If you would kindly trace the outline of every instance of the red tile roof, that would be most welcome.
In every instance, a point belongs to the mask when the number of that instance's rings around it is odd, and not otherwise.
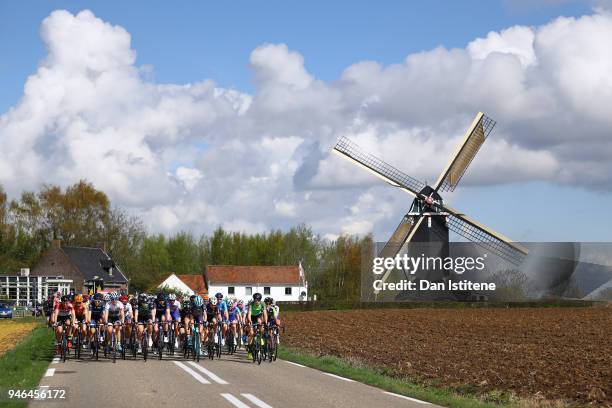
[[[240,266],[218,265],[209,265],[207,268],[207,277],[209,284],[221,284],[225,283],[240,284],[284,284],[299,285],[300,281],[299,266]]]
[[[202,294],[207,293],[207,289],[205,281],[203,276],[198,274],[199,275],[177,275],[177,277],[193,290],[195,293]]]

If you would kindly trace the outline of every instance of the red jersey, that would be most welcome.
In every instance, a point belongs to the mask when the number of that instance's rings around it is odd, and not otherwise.
[[[60,302],[61,303],[57,304],[54,308],[54,311],[58,311],[58,317],[62,317],[71,316],[71,315],[74,310],[73,304],[69,303],[65,304]]]
[[[77,318],[84,317],[87,309],[84,303],[81,303],[81,305],[77,307],[76,305],[73,306],[75,313],[75,314]]]

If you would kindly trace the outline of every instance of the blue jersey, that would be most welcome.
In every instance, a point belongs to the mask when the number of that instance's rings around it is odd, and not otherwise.
[[[237,320],[237,316],[240,312],[240,310],[237,306],[233,306],[230,310],[228,307],[228,316],[230,321],[232,321]]]
[[[228,310],[226,301],[224,300],[220,301],[222,302],[217,303],[217,309],[219,314],[223,314],[223,312]]]

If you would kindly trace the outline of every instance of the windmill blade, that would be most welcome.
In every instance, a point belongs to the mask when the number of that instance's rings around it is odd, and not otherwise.
[[[422,182],[409,176],[387,163],[377,157],[365,152],[355,143],[345,137],[341,137],[333,149],[334,152],[347,159],[363,167],[388,183],[418,197],[420,191],[427,185]]]
[[[393,258],[398,254],[407,250],[407,246],[425,218],[425,216],[420,216],[415,222],[415,217],[411,217],[405,216],[381,251],[379,252],[378,257]],[[386,281],[393,270],[392,268],[385,271],[385,272],[381,279],[382,283]],[[380,290],[375,289],[374,294],[378,294]]]
[[[496,122],[479,111],[475,118],[455,152],[452,156],[446,167],[442,172],[433,187],[435,191],[453,191],[457,185],[482,145],[495,126]]]
[[[450,207],[440,205],[439,208],[449,213],[447,220],[448,228],[456,233],[490,251],[507,261],[517,266],[521,264],[528,253],[528,249],[519,244],[514,242],[507,237],[489,228],[469,217]]]

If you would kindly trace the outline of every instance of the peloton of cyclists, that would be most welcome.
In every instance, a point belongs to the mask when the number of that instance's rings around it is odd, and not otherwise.
[[[138,352],[142,352],[142,342],[145,326],[151,335],[147,347],[156,346],[158,341],[168,341],[161,337],[163,332],[168,333],[170,323],[173,321],[176,338],[175,348],[184,345],[193,346],[192,326],[197,325],[202,343],[206,343],[210,329],[214,335],[214,342],[218,341],[217,335],[218,325],[221,324],[221,344],[225,345],[226,336],[233,336],[235,346],[240,338],[247,351],[250,359],[256,326],[262,336],[262,343],[275,327],[280,327],[280,310],[271,297],[263,299],[261,293],[255,293],[248,303],[216,293],[214,297],[194,295],[180,300],[174,293],[166,294],[160,292],[153,297],[142,293],[135,297],[113,292],[109,294],[96,293],[92,296],[78,294],[73,296],[50,296],[48,303],[56,303],[49,319],[54,326],[58,348],[63,330],[67,331],[68,348],[73,348],[72,339],[75,332],[80,331],[85,340],[83,348],[94,341],[93,337],[97,326],[100,333],[105,331],[107,341],[104,346],[108,348],[113,332],[117,340],[117,350],[121,351],[122,343],[122,333],[126,334],[123,342],[132,341],[132,323],[135,323]],[[206,347],[199,347],[201,355],[206,355]],[[120,330],[125,324],[125,331]]]

